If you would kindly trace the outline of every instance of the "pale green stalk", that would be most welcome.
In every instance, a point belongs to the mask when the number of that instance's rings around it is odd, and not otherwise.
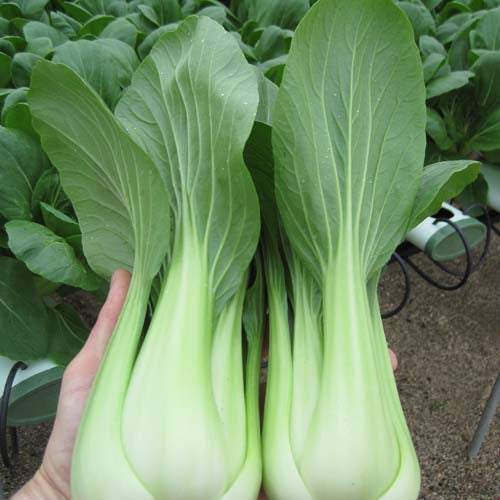
[[[269,362],[267,376],[267,382],[263,432],[263,477],[264,487],[269,498],[273,500],[303,500],[312,499],[298,471],[293,455],[290,440],[290,413],[292,405],[292,395],[293,373],[287,298],[283,267],[276,248],[270,245],[264,250],[264,259],[268,299],[269,321]]]
[[[186,223],[177,237],[169,270],[160,295],[154,316],[134,368],[123,414],[123,437],[128,458],[134,469],[157,499],[196,499],[219,500],[227,487],[229,479],[223,428],[217,409],[212,386],[211,367],[211,352],[213,328],[213,290],[202,248],[190,224]]]
[[[245,461],[238,476],[221,500],[255,500],[259,493],[262,476],[262,466],[260,420],[259,396],[263,332],[263,303],[262,277],[259,265],[258,267],[256,282],[248,292],[245,302],[244,324],[248,347],[246,359],[245,377],[246,431],[246,454]]]
[[[398,442],[399,452],[399,464],[396,478],[379,500],[388,500],[413,499],[418,497],[420,486],[420,470],[416,453],[401,405],[384,332],[377,295],[377,287],[379,280],[378,276],[369,281],[368,292],[371,307],[374,330],[373,341],[376,346],[375,351],[376,360],[379,371],[379,376],[382,380],[383,397],[391,415],[391,419]]]
[[[319,395],[323,359],[320,306],[320,298],[318,288],[311,275],[305,268],[294,253],[289,251],[288,260],[292,278],[294,319],[293,326],[293,377],[292,402],[290,420],[290,439],[295,462],[299,461],[302,453]]]
[[[145,317],[150,286],[138,270],[133,275],[129,291],[123,308],[94,382],[80,425],[73,455],[71,473],[71,491],[73,500],[108,500],[112,498],[119,498],[125,500],[153,500],[152,496],[132,469],[126,457],[123,446],[121,418],[132,369],[135,359]],[[111,459],[113,466],[108,466]]]
[[[215,399],[224,432],[228,466],[228,481],[231,485],[240,472],[244,461],[247,447],[244,378],[242,343],[242,322],[243,306],[247,285],[246,275],[239,290],[223,309],[218,318],[215,329],[212,350],[212,385]]]

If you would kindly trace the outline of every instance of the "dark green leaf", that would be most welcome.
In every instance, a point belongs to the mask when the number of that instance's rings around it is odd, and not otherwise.
[[[421,52],[424,57],[426,57],[434,53],[440,54],[446,56],[447,54],[446,50],[442,44],[435,38],[427,35],[421,35],[419,41],[419,47]]]
[[[26,46],[26,41],[24,38],[17,36],[6,36],[5,35],[4,40],[9,41],[15,48],[16,52],[20,52],[25,50]]]
[[[11,20],[17,18],[21,18],[23,14],[21,10],[17,4],[12,2],[6,2],[0,5],[0,16],[6,19]]]
[[[45,225],[57,235],[66,238],[80,234],[80,228],[78,222],[52,206],[43,202],[40,203],[42,215]]]
[[[22,13],[22,17],[30,17],[34,16],[42,11],[50,0],[13,0],[19,7]]]
[[[473,84],[477,101],[480,106],[489,110],[500,107],[500,52],[494,51],[490,51],[481,55],[471,68],[471,71],[475,73]]]
[[[482,174],[479,174],[475,181],[465,187],[465,188],[459,196],[457,201],[462,209],[466,210],[476,204],[487,205],[488,185]],[[470,215],[475,216],[482,215],[480,208],[477,213],[471,212]]]
[[[15,47],[14,46],[10,41],[5,39],[6,38],[0,38],[0,53],[2,53],[8,56],[13,57],[16,51]]]
[[[73,18],[80,23],[84,23],[88,21],[92,17],[92,13],[82,7],[78,4],[68,1],[63,2],[64,10]]]
[[[475,150],[478,151],[490,151],[500,149],[500,108],[497,108],[489,113],[477,123],[475,131],[472,137],[464,147],[464,152],[467,153]]]
[[[99,285],[99,278],[82,262],[76,256],[73,249],[63,238],[58,236],[46,227],[33,222],[16,220],[7,223],[5,227],[8,235],[8,246],[18,259],[22,260],[32,272],[56,283],[62,283],[87,290],[96,290]]]
[[[263,62],[272,59],[285,55],[288,53],[293,33],[292,31],[282,29],[277,26],[268,26],[262,30],[262,33],[258,41],[255,46],[255,54],[259,61]]]
[[[247,21],[255,21],[259,26],[263,27],[273,25],[279,26],[283,28],[294,29],[309,8],[309,4],[308,0],[248,0],[240,3],[237,9],[237,14],[240,19]]]
[[[474,73],[467,71],[453,71],[447,75],[433,79],[426,85],[427,95],[427,99],[429,99],[444,94],[462,87],[468,84],[470,79],[474,76]]]
[[[82,347],[88,335],[89,331],[77,312],[70,304],[63,303],[50,310],[52,335],[50,339],[47,356],[51,360],[58,365],[65,366],[76,356]]]
[[[41,298],[36,291],[32,275],[22,263],[12,258],[0,257],[0,332],[0,354],[15,360],[36,360],[46,356],[50,338],[49,318],[46,307]]]
[[[33,187],[47,164],[45,156],[38,143],[28,135],[21,131],[7,129],[0,126],[0,213],[9,220],[16,219],[31,219],[31,199]]]
[[[451,199],[460,194],[467,185],[474,181],[480,170],[480,163],[467,160],[461,161],[450,161],[438,163],[425,167],[415,202],[412,215],[408,229],[409,230],[416,226],[427,217],[436,213],[440,208],[443,202]]]
[[[116,39],[121,41],[129,45],[133,48],[135,48],[138,32],[137,28],[130,22],[124,18],[118,18],[111,22],[104,28],[100,34],[100,38],[107,38]]]
[[[157,26],[161,26],[178,21],[184,18],[184,16],[177,0],[142,0],[140,8],[143,15]]]
[[[439,148],[440,150],[445,151],[449,149],[453,146],[453,142],[448,135],[445,124],[441,116],[434,110],[430,108],[427,108],[427,115],[426,132],[432,139]]]
[[[500,7],[499,8],[489,11],[486,15],[484,15],[478,23],[473,33],[471,33],[472,47],[477,49],[500,50]]]
[[[443,54],[433,53],[426,57],[423,63],[424,80],[427,83],[435,76],[437,72],[444,63],[446,58]]]
[[[61,210],[66,210],[69,206],[69,201],[64,192],[61,185],[58,172],[54,167],[49,169],[45,170],[38,180],[33,191],[33,194],[31,204],[32,213],[38,217],[41,212],[41,202],[44,202]]]
[[[61,12],[51,12],[51,22],[52,26],[69,38],[74,38],[80,30],[82,26],[82,24],[76,20],[69,16]]]
[[[416,39],[418,40],[422,35],[432,35],[435,31],[436,28],[434,19],[431,14],[424,5],[413,3],[406,1],[401,1],[396,4],[404,11],[413,27]]]
[[[50,39],[46,37],[41,37],[36,39],[32,40],[27,44],[26,51],[44,58],[52,51],[53,45]]]
[[[164,33],[170,31],[175,31],[177,28],[179,23],[171,23],[160,27],[150,33],[143,41],[139,46],[138,51],[140,58],[143,59],[148,55],[152,47],[161,36]]]
[[[27,42],[31,42],[39,38],[48,38],[52,42],[53,46],[57,46],[63,43],[68,40],[67,36],[61,32],[49,25],[36,21],[30,21],[23,27],[23,31],[25,38]]]
[[[8,85],[11,79],[12,58],[8,55],[2,52],[0,55],[0,87],[4,87]]]
[[[25,52],[20,52],[22,53],[17,53],[14,57],[12,65],[12,81],[16,87],[29,87],[30,83],[31,73],[34,66],[37,62],[43,59],[43,58],[37,55],[31,53]]]
[[[94,41],[80,40],[73,42],[68,42],[56,48],[53,61],[65,64],[78,73],[84,80],[88,82],[103,99],[112,110],[121,95],[123,89],[128,86],[132,75],[139,62],[134,50],[128,45],[118,40],[108,39],[99,39]]]
[[[32,126],[31,120],[32,118],[28,104],[24,102],[20,102],[10,107],[2,115],[4,118],[2,124],[8,128],[21,130],[37,139],[38,137]]]
[[[98,37],[101,33],[115,18],[111,16],[102,15],[98,15],[93,17],[83,24],[81,29],[78,34],[78,38],[93,37]]]

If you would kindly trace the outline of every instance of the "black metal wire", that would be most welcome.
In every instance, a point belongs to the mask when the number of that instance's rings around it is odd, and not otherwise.
[[[26,364],[19,361],[14,364],[10,371],[5,384],[2,399],[2,403],[0,409],[0,453],[4,465],[8,468],[12,467],[15,463],[17,459],[19,450],[16,427],[7,427],[8,406],[9,404],[10,395],[13,383],[18,370],[21,369],[23,370],[27,368]],[[10,435],[11,447],[12,452],[9,457],[8,444],[7,434],[8,430]]]
[[[409,300],[410,295],[411,283],[409,273],[405,261],[397,252],[393,252],[392,258],[398,262],[402,271],[404,276],[405,286],[405,290],[403,298],[399,305],[393,309],[385,313],[381,313],[381,318],[385,319],[389,318],[397,314],[405,307]]]
[[[450,220],[445,218],[437,218],[434,223],[443,222],[452,226],[459,236],[464,246],[466,259],[466,268],[463,274],[457,275],[461,278],[458,283],[451,285],[445,285],[440,283],[434,279],[427,273],[421,269],[408,257],[403,257],[406,263],[422,278],[430,284],[435,287],[442,290],[451,291],[456,290],[464,285],[467,281],[472,271],[472,265],[471,252],[465,237],[459,226]],[[453,274],[454,273],[449,273],[446,267],[430,258],[429,259],[435,266],[449,274]]]

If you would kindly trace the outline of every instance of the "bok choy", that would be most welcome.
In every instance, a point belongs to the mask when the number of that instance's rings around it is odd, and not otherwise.
[[[275,105],[272,128],[276,198],[286,242],[279,243],[269,230],[264,253],[270,317],[269,365],[263,436],[264,486],[270,499],[297,500],[406,500],[417,499],[419,488],[419,466],[397,394],[375,293],[382,269],[409,229],[434,210],[441,201],[456,194],[477,175],[478,165],[467,161],[436,164],[423,169],[425,142],[425,91],[420,60],[410,24],[400,10],[389,0],[318,0],[298,26]],[[294,321],[289,325],[285,271],[290,275]],[[279,255],[286,253],[287,270]]]
[[[105,277],[119,267],[133,270],[132,287],[93,387],[79,431],[72,464],[72,497],[77,500],[197,498],[228,499],[256,498],[260,485],[260,454],[258,408],[258,353],[261,331],[254,328],[249,336],[248,362],[245,367],[242,344],[242,321],[248,268],[257,244],[259,232],[259,210],[256,192],[242,157],[243,148],[255,118],[258,101],[256,73],[245,60],[237,43],[221,26],[207,18],[190,18],[161,38],[133,75],[132,82],[112,114],[95,92],[67,67],[46,61],[34,69],[29,98],[36,127],[48,156],[60,172],[62,184],[72,201],[82,227],[84,250],[92,268]],[[162,287],[148,328],[141,340],[151,283],[162,266]]]

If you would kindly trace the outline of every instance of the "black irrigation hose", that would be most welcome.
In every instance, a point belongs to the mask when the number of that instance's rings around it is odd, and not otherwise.
[[[14,364],[10,371],[5,384],[2,399],[2,403],[0,409],[0,453],[4,465],[8,468],[12,467],[15,463],[17,459],[19,450],[18,445],[17,432],[15,427],[7,427],[7,417],[10,395],[13,383],[18,370],[21,369],[23,370],[27,368],[26,364],[19,361]],[[11,444],[12,453],[9,457],[8,446],[7,431],[9,431]]]
[[[437,218],[434,223],[443,222],[448,224],[453,227],[459,236],[464,246],[466,258],[466,268],[464,273],[457,276],[461,277],[458,283],[451,285],[445,285],[440,283],[434,279],[428,274],[417,266],[409,257],[403,257],[406,263],[422,278],[430,284],[435,287],[442,290],[451,291],[456,290],[463,286],[467,281],[473,269],[470,249],[463,233],[457,224],[446,218]],[[447,268],[439,263],[429,258],[429,259],[435,266],[448,273]]]
[[[381,318],[386,319],[396,315],[405,307],[408,302],[410,295],[411,283],[408,270],[404,259],[396,252],[394,252],[392,258],[398,262],[402,271],[404,276],[405,286],[405,290],[403,298],[399,305],[393,309],[385,313],[381,313]]]

